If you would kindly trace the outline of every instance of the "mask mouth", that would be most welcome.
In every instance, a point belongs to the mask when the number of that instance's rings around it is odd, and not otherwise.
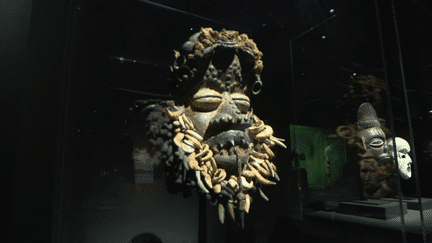
[[[236,131],[242,131],[244,132],[247,128],[251,127],[252,124],[248,122],[241,121],[241,123],[237,123],[233,117],[229,115],[223,114],[222,114],[218,117],[222,117],[224,118],[215,119],[211,120],[206,132],[203,136],[204,140],[207,141],[219,135],[224,132],[233,130]]]
[[[392,158],[391,158],[390,154],[386,153],[381,154],[378,158],[379,161],[386,163],[392,162]]]
[[[205,143],[208,144],[214,155],[214,158],[217,163],[228,164],[237,164],[236,150],[245,153],[248,148],[252,140],[250,132],[246,132],[239,130],[230,130],[221,133],[207,140]]]
[[[371,182],[364,182],[363,185],[365,188],[371,188],[375,185]]]
[[[407,170],[409,172],[411,172],[411,164],[413,163],[408,163]]]

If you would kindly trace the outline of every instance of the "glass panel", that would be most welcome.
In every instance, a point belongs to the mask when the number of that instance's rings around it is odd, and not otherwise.
[[[194,1],[130,1],[102,2],[98,1],[75,2],[76,28],[67,130],[67,145],[65,157],[62,206],[66,211],[59,230],[63,242],[126,242],[143,233],[152,233],[165,242],[276,242],[298,239],[302,242],[328,241],[335,242],[390,242],[422,238],[420,228],[410,222],[420,214],[406,201],[410,198],[430,198],[432,193],[429,189],[430,143],[427,133],[432,117],[431,87],[427,81],[430,70],[430,45],[420,24],[431,12],[407,0],[395,7],[412,11],[417,19],[405,24],[408,13],[402,13],[399,32],[395,29],[391,2],[353,1],[346,3],[331,1],[240,2],[224,1],[198,3]],[[242,170],[238,146],[241,141],[232,133],[252,140],[244,148],[249,168],[241,191],[251,196],[249,213],[243,215],[246,202],[237,191],[230,196],[241,176],[226,181],[224,193],[206,193],[202,186],[209,188],[207,178],[194,175],[193,190],[178,190],[164,164],[173,160],[163,144],[175,143],[186,154],[198,153],[200,146],[192,143],[193,151],[188,151],[183,138],[178,139],[174,124],[183,128],[200,123],[196,116],[171,121],[172,115],[150,116],[152,108],[162,114],[186,110],[179,105],[190,101],[173,100],[182,92],[171,80],[170,66],[185,68],[177,51],[194,33],[201,31],[201,27],[210,27],[214,30],[236,30],[252,39],[263,54],[262,93],[245,97],[242,90],[227,94],[215,88],[182,90],[194,94],[189,114],[209,112],[229,98],[239,110],[240,125],[231,127],[234,133],[224,131],[234,144],[233,149],[222,151],[226,144],[217,144],[212,153],[220,152],[217,164],[233,175]],[[393,136],[404,138],[412,146],[411,157],[417,157],[418,173],[413,170],[411,179],[400,177],[388,144]],[[243,50],[222,39],[210,52],[228,56],[231,50]],[[274,136],[260,139],[252,132],[259,122],[271,128]],[[397,34],[400,32],[402,43],[413,49],[402,49],[408,67],[401,69]],[[161,147],[144,155],[133,150],[142,145]],[[243,68],[251,63],[245,56],[236,56]],[[130,130],[133,115],[146,118],[133,123],[135,130]],[[417,38],[410,38],[411,25],[416,27]],[[190,175],[177,175],[182,184]],[[219,161],[231,161],[230,156],[239,159],[228,165]],[[245,188],[253,182],[250,195]],[[189,131],[188,137],[201,138],[195,134]],[[183,74],[176,77],[184,81],[188,79]],[[212,131],[209,137],[216,137],[220,133]],[[254,160],[249,152],[261,157]],[[221,213],[225,218],[224,224],[220,223]]]
[[[348,199],[359,199],[364,197],[363,192],[359,190],[360,169],[353,165],[351,175],[346,178],[349,182],[336,184],[347,188],[335,188],[328,181],[341,179],[339,175],[331,173],[331,169],[344,170],[347,164],[357,163],[350,158],[338,159],[334,162],[330,161],[330,157],[343,154],[349,151],[353,157],[353,146],[358,148],[361,138],[357,136],[352,136],[353,129],[357,130],[357,115],[360,105],[366,101],[373,105],[378,117],[383,117],[386,105],[385,94],[385,84],[380,53],[380,46],[376,24],[375,12],[373,8],[360,5],[355,11],[344,9],[332,10],[327,13],[329,17],[317,23],[298,37],[291,40],[293,72],[293,89],[297,108],[294,114],[297,126],[291,126],[291,137],[298,137],[291,144],[291,148],[300,148],[298,143],[311,143],[305,146],[305,163],[317,165],[320,163],[318,171],[324,174],[322,181],[317,183],[309,180],[315,177],[315,169],[307,170],[309,188],[321,189],[330,194],[333,189],[338,197],[342,197],[341,192],[346,192]],[[346,140],[344,146],[333,149],[333,143],[339,143],[343,134]],[[312,199],[321,193],[312,190],[309,195]],[[300,128],[305,131],[302,136]],[[338,132],[340,136],[332,136]],[[343,28],[345,31],[335,31]],[[313,154],[318,152],[319,156]]]
[[[185,199],[181,193],[173,194],[168,193],[165,183],[164,172],[152,166],[140,169],[144,172],[137,176],[135,174],[132,154],[133,146],[124,135],[128,124],[130,111],[136,100],[170,99],[175,91],[167,81],[169,74],[169,67],[174,61],[173,49],[177,48],[202,26],[213,26],[221,30],[221,24],[210,20],[161,5],[145,1],[112,1],[108,4],[97,1],[76,2],[77,18],[76,53],[74,57],[73,83],[70,92],[70,101],[65,172],[68,192],[64,200],[67,211],[62,228],[63,233],[61,242],[127,242],[134,237],[144,233],[152,233],[164,242],[197,242],[198,234],[198,212],[199,204],[197,195]],[[220,227],[223,232],[223,225],[215,224]]]
[[[430,114],[432,97],[431,95],[432,87],[427,77],[431,70],[431,45],[428,37],[431,33],[430,28],[424,28],[432,23],[431,7],[429,3],[424,1],[404,1],[400,2],[395,2],[393,16],[397,24],[399,59],[394,58],[393,63],[397,62],[403,71],[400,78],[401,82],[396,82],[394,89],[403,91],[403,100],[405,109],[400,109],[401,113],[399,118],[401,135],[404,133],[410,146],[411,152],[404,158],[402,153],[399,153],[398,160],[401,173],[401,186],[404,197],[409,203],[407,209],[412,210],[410,215],[406,219],[408,237],[414,238],[416,236],[417,241],[427,242],[428,236],[431,232],[430,215],[431,206],[430,179],[427,172],[431,170],[430,164],[429,147],[430,139],[428,135],[431,123]],[[412,232],[411,227],[415,227],[422,237],[416,235],[414,236],[409,234]],[[403,87],[397,87],[398,84]],[[408,169],[405,168],[408,163]],[[397,106],[394,110],[398,110]]]
[[[398,94],[393,88],[401,78],[400,71],[394,72],[399,63],[385,62],[386,58],[383,54],[389,55],[388,59],[398,56],[397,46],[388,44],[396,41],[395,31],[390,12],[383,11],[381,17],[373,4],[353,3],[349,6],[329,9],[326,16],[312,25],[290,41],[292,60],[292,72],[293,93],[296,108],[294,113],[295,123],[290,126],[291,149],[297,149],[303,157],[295,166],[299,174],[299,190],[301,194],[305,220],[326,220],[346,223],[346,229],[351,230],[350,226],[361,221],[363,226],[375,230],[386,228],[392,228],[394,240],[406,239],[406,233],[404,216],[408,213],[407,202],[396,199],[403,194],[399,186],[398,170],[394,163],[386,140],[392,140],[393,136],[407,137],[408,125],[399,123],[406,121],[397,115],[406,115],[403,99],[394,101]],[[384,34],[392,33],[391,37],[382,38],[381,29],[385,29]],[[392,107],[398,107],[398,114],[392,112]]]

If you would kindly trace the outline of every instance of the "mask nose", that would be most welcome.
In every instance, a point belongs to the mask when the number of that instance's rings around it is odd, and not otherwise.
[[[405,159],[408,163],[408,164],[412,164],[412,160],[410,156],[408,154],[404,155],[406,156]]]
[[[362,158],[370,158],[368,157],[372,158],[376,158],[376,156],[374,152],[370,149],[366,149],[362,151],[364,153],[360,156],[362,156]]]
[[[225,92],[223,95],[223,100],[221,104],[219,109],[221,114],[225,114],[229,115],[234,119],[236,119],[241,113],[234,101],[229,94]]]
[[[384,143],[383,147],[382,154],[379,155],[379,160],[382,162],[386,163],[390,163],[392,161],[391,154],[389,151],[389,148],[386,143],[385,145]]]
[[[365,181],[369,181],[370,179],[370,174],[368,172],[365,178]]]
[[[369,171],[365,173],[364,180],[365,182],[369,182],[370,180],[370,172]]]

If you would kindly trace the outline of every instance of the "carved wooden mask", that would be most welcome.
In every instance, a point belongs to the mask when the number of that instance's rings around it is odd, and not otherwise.
[[[372,105],[366,102],[360,105],[357,116],[358,136],[362,142],[359,165],[360,167],[360,177],[363,184],[364,192],[364,196],[367,198],[382,198],[394,193],[394,167],[391,162],[391,158],[388,153],[386,136],[377,117],[376,113]]]
[[[189,41],[184,44],[180,50],[175,52],[176,60],[171,68],[174,78],[182,92],[182,96],[174,102],[173,106],[166,108],[167,114],[173,125],[173,140],[178,160],[173,162],[167,169],[173,169],[185,175],[180,179],[176,177],[177,183],[183,183],[188,180],[194,181],[188,184],[195,187],[198,192],[206,194],[213,204],[218,205],[220,221],[224,222],[226,209],[233,219],[240,218],[240,223],[244,225],[244,213],[248,213],[253,195],[257,194],[268,200],[261,189],[263,185],[275,185],[279,179],[275,166],[271,161],[275,156],[272,149],[275,145],[285,147],[283,140],[273,136],[273,129],[253,114],[251,103],[251,95],[259,93],[262,85],[260,75],[262,68],[261,54],[256,47],[255,43],[244,34],[240,35],[235,31],[228,31],[224,30],[220,32],[207,28],[192,36]],[[182,164],[182,170],[178,170],[178,163]]]

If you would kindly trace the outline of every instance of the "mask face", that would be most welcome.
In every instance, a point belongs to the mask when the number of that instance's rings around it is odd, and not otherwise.
[[[196,133],[202,137],[202,144],[207,145],[213,156],[212,156],[217,164],[226,166],[229,168],[226,172],[228,177],[233,176],[239,177],[239,173],[230,173],[230,171],[239,171],[238,164],[239,153],[245,154],[251,145],[255,145],[254,140],[248,130],[252,126],[253,120],[253,115],[251,111],[250,99],[246,94],[244,88],[240,86],[240,82],[228,85],[223,85],[227,76],[241,80],[241,75],[238,71],[241,67],[238,57],[236,55],[227,71],[228,75],[214,75],[212,79],[205,77],[201,86],[190,98],[184,109],[185,114],[193,124]],[[208,74],[213,70],[222,69],[212,62],[208,68]]]
[[[359,107],[357,115],[357,121],[358,129],[357,138],[362,142],[357,144],[361,151],[358,151],[360,171],[360,177],[363,184],[364,194],[365,198],[379,198],[386,197],[394,191],[390,178],[395,169],[392,163],[388,163],[391,159],[389,154],[387,152],[387,145],[386,136],[383,130],[373,107],[370,103],[365,102]]]
[[[378,158],[383,154],[385,153],[386,145],[385,134],[381,128],[377,127],[373,127],[365,129],[364,129],[359,132],[359,135],[362,141],[363,146],[366,152],[367,151],[371,151],[374,156],[374,157]]]
[[[248,213],[253,195],[258,195],[268,200],[260,187],[274,185],[280,180],[276,171],[276,167],[271,161],[276,156],[271,149],[277,145],[286,148],[281,139],[274,137],[272,127],[267,125],[252,112],[249,94],[255,92],[253,86],[249,88],[251,76],[259,81],[259,76],[256,72],[251,74],[244,71],[252,68],[250,62],[245,53],[238,51],[238,55],[232,53],[239,47],[229,42],[215,44],[214,54],[195,66],[203,67],[207,64],[207,69],[198,72],[202,77],[197,74],[194,85],[179,99],[166,112],[173,125],[173,138],[175,154],[180,162],[172,165],[170,169],[177,184],[183,184],[188,183],[198,191],[206,194],[213,204],[218,204],[219,218],[224,223],[225,209],[234,221],[239,216],[241,222],[244,222],[244,214]]]
[[[364,159],[360,161],[360,173],[361,178],[364,188],[364,192],[367,197],[374,194],[381,186],[380,184],[380,180],[381,174],[380,175],[379,170],[377,167],[377,163],[375,159],[369,158],[368,159]]]
[[[249,97],[242,92],[230,92],[226,91],[220,92],[203,86],[193,97],[189,107],[186,108],[186,113],[195,126],[196,132],[202,136],[206,140],[214,135],[210,133],[209,126],[219,124],[222,126],[219,130],[227,130],[230,128],[229,124],[235,124],[244,123],[245,121],[249,122],[245,115],[250,109],[250,102]]]
[[[252,114],[250,111],[250,98],[240,91],[234,92],[211,89],[204,86],[196,92],[193,96],[189,106],[185,108],[185,113],[189,118],[193,124],[198,134],[203,137],[203,144],[209,145],[209,147],[217,164],[224,164],[236,171],[238,170],[237,166],[238,152],[244,154],[253,140],[251,136],[247,133],[247,129],[252,126]],[[231,175],[239,176],[236,173]]]
[[[399,137],[395,137],[396,147],[396,157],[394,153],[394,148],[393,139],[388,139],[387,143],[388,145],[388,151],[392,158],[395,164],[397,159],[398,166],[400,173],[401,177],[407,180],[407,179],[411,178],[412,174],[411,168],[412,162],[411,157],[410,159],[409,152],[411,151],[409,143],[405,140]]]
[[[386,144],[385,135],[381,128],[377,127],[372,127],[360,131],[359,134],[362,141],[363,146],[364,150],[361,156],[361,160],[359,161],[361,176],[361,180],[363,184],[364,188],[364,193],[365,197],[370,198],[379,198],[384,196],[380,194],[380,189],[382,189],[382,185],[385,180],[385,173],[383,173],[383,168],[380,166],[383,155],[388,155],[386,153]]]

